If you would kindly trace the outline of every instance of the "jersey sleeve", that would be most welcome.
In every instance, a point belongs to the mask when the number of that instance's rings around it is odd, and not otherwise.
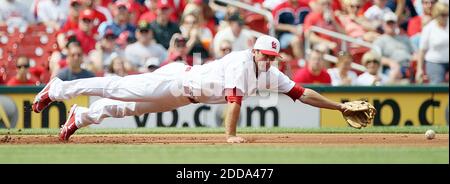
[[[263,73],[261,77],[263,77],[267,79],[264,85],[264,81],[259,81],[259,85],[258,83],[260,89],[266,87],[266,89],[272,91],[276,92],[285,93],[289,92],[295,84],[292,80],[276,68],[274,67],[270,67],[269,71],[265,73]],[[264,76],[264,75],[268,75],[269,76]]]
[[[301,85],[297,84],[279,70],[273,67],[271,67],[269,71],[270,75],[271,73],[270,78],[273,78],[277,80],[269,80],[277,83],[271,83],[270,86],[273,86],[277,92],[286,94],[288,96],[294,100],[294,101],[299,99],[301,97],[305,90]]]

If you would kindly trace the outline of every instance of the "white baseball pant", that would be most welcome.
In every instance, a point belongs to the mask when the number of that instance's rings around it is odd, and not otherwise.
[[[105,118],[112,117],[117,118],[148,113],[169,111],[192,103],[186,96],[184,96],[181,77],[185,72],[187,66],[181,63],[173,63],[162,67],[155,72],[121,77],[99,77],[82,79],[70,81],[63,81],[57,78],[51,85],[49,91],[49,97],[55,101],[60,101],[70,99],[80,95],[99,96],[104,98],[91,104],[89,108],[82,107],[78,107],[75,113],[76,126],[80,128],[93,124],[98,124]]]

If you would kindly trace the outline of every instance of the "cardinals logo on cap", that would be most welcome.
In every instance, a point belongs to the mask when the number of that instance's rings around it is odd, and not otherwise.
[[[280,45],[279,41],[275,38],[271,36],[265,35],[258,37],[253,47],[253,49],[261,51],[263,54],[267,55],[280,57],[279,52],[279,45]]]
[[[273,41],[272,44],[272,48],[275,49],[277,48],[277,43]]]

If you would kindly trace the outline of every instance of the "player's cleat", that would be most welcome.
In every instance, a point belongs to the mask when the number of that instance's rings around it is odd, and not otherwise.
[[[33,111],[37,113],[39,113],[47,107],[53,102],[49,97],[49,90],[51,85],[56,79],[57,78],[53,78],[43,89],[43,90],[39,92],[36,96],[32,106]]]
[[[77,105],[75,103],[71,108],[69,113],[68,118],[65,123],[61,128],[60,130],[59,137],[60,141],[68,141],[70,137],[78,128],[75,123],[75,110],[77,109]]]

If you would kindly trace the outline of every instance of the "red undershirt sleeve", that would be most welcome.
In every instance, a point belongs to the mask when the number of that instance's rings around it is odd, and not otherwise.
[[[300,99],[300,98],[304,92],[305,88],[304,88],[301,86],[297,84],[298,85],[295,85],[288,93],[284,93],[295,101],[299,99]]]
[[[242,101],[243,97],[242,93],[241,92],[236,89],[238,88],[235,88],[231,89],[225,89],[225,96],[226,94],[225,98],[228,103],[234,103],[232,102],[239,104],[241,106]]]

